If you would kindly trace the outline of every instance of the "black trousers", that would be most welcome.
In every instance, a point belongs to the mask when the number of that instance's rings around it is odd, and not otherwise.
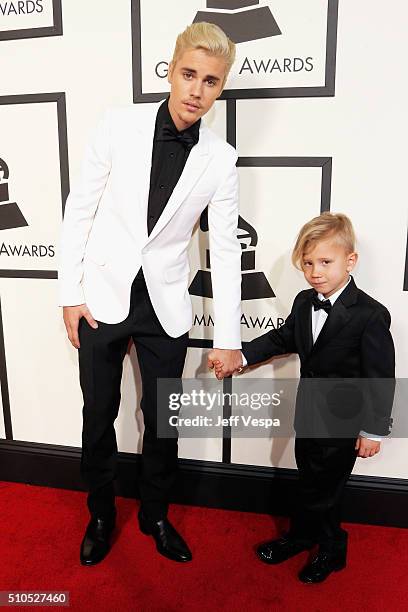
[[[356,460],[355,439],[344,439],[337,445],[329,440],[325,441],[306,438],[295,438],[295,454],[298,471],[298,485],[296,501],[296,509],[293,514],[290,529],[290,535],[309,544],[319,543],[321,549],[338,554],[346,554],[347,546],[347,532],[341,528],[341,504],[345,486],[354,466]]]
[[[188,344],[188,332],[177,338],[170,337],[163,329],[153,309],[141,269],[132,284],[129,315],[123,322],[116,324],[98,323],[98,329],[92,329],[84,318],[80,319],[79,335],[80,343],[79,356],[80,382],[84,400],[82,444],[81,473],[88,490],[88,506],[91,514],[106,515],[112,511],[114,504],[114,494],[113,481],[116,475],[117,463],[117,446],[114,423],[118,414],[121,396],[120,391],[123,361],[130,339],[135,343],[142,380],[142,393],[141,408],[143,412],[145,429],[141,462],[142,466],[140,480],[141,507],[145,515],[153,520],[160,520],[166,516],[169,492],[174,482],[176,473],[178,444],[177,438],[161,438],[157,436],[157,397],[157,378],[181,378]]]

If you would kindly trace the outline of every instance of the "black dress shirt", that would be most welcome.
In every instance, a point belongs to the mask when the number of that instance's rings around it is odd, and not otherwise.
[[[160,107],[157,113],[153,145],[148,206],[147,228],[149,236],[155,226],[180,178],[192,147],[198,142],[201,118],[187,129],[179,132],[174,123],[168,108],[168,99],[166,99]],[[183,138],[189,141],[188,145],[183,142]]]

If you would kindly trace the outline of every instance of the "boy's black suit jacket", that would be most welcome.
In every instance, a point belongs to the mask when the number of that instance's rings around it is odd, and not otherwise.
[[[305,437],[322,437],[320,432],[329,430],[328,435],[334,438],[356,437],[360,430],[379,435],[387,435],[390,430],[390,420],[395,384],[395,358],[393,341],[390,331],[391,318],[387,308],[359,289],[352,278],[349,283],[337,299],[315,343],[312,337],[312,298],[316,293],[314,289],[304,290],[296,296],[292,309],[284,325],[263,335],[244,345],[242,351],[249,365],[264,361],[274,356],[296,352],[300,357],[301,375],[296,404],[295,425],[296,434]],[[303,379],[339,379],[343,381],[307,381]],[[320,428],[322,417],[325,423],[321,431]],[[350,379],[370,379],[362,381],[350,381]],[[318,421],[320,425],[317,430],[313,429]]]

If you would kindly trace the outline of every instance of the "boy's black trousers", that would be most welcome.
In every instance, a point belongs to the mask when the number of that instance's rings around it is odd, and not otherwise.
[[[80,341],[79,356],[80,382],[83,395],[83,420],[81,473],[88,490],[88,506],[91,514],[102,516],[110,514],[114,506],[114,494],[113,481],[116,475],[117,457],[117,445],[114,424],[119,408],[121,396],[120,391],[123,361],[130,339],[135,343],[142,380],[142,393],[141,408],[143,412],[145,426],[139,484],[142,510],[147,518],[156,521],[166,518],[169,492],[176,476],[178,443],[176,438],[158,438],[157,433],[157,378],[181,378],[187,350],[188,332],[177,338],[170,337],[163,329],[155,313],[150,300],[141,269],[132,284],[129,316],[117,325],[98,322],[98,329],[92,329],[84,318],[80,319],[79,336]]]
[[[354,466],[356,460],[355,439],[343,439],[337,445],[335,440],[326,440],[297,437],[295,441],[295,454],[298,471],[298,482],[297,495],[295,499],[296,508],[293,514],[289,534],[297,539],[304,541],[308,544],[318,543],[321,549],[334,554],[346,554],[347,542],[347,532],[340,527],[341,512],[341,504],[345,486]]]

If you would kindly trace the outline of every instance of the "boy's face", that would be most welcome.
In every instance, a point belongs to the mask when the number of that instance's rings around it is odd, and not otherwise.
[[[317,242],[308,250],[303,254],[302,265],[302,269],[305,277],[308,283],[326,298],[330,297],[334,293],[341,288],[347,283],[350,273],[353,269],[357,260],[357,253],[348,253],[344,246],[335,241],[337,240],[331,237]]]
[[[171,85],[171,91],[169,101],[169,111],[176,126],[179,131],[186,129],[209,111],[215,101],[221,93],[226,72],[226,61],[222,58],[211,55],[202,49],[187,49],[175,64],[170,63],[168,75],[168,80]]]

